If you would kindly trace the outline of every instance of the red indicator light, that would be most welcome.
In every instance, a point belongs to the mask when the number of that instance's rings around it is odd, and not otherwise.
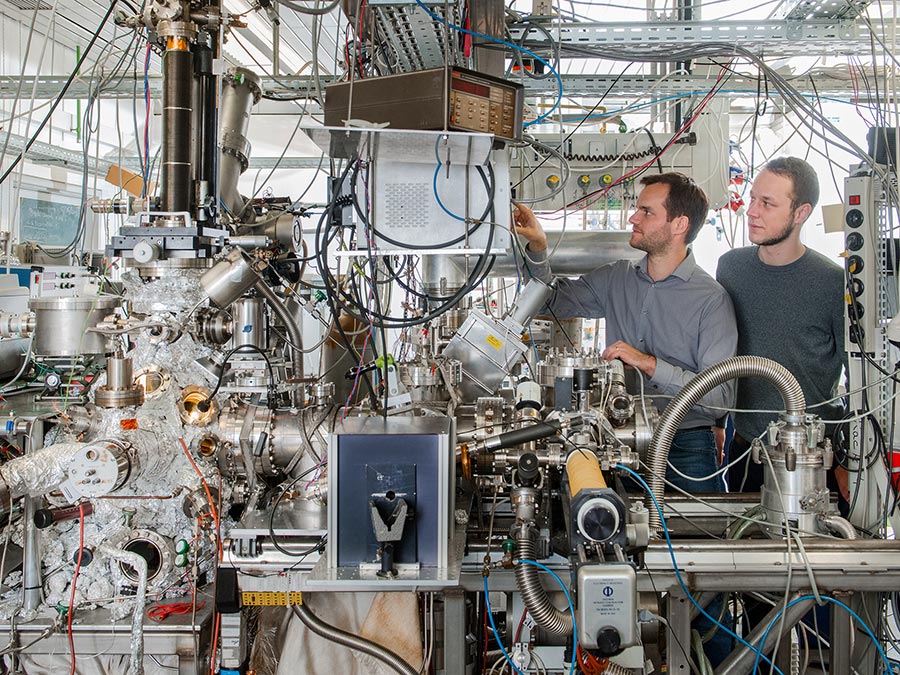
[[[849,198],[849,205],[853,206],[857,206],[861,204],[861,199],[860,195],[850,195]]]

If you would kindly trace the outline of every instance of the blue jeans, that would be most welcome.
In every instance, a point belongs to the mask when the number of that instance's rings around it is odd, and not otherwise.
[[[681,430],[677,432],[671,445],[668,457],[670,463],[684,474],[693,477],[709,476],[718,470],[714,433],[710,428]],[[717,493],[724,492],[724,481],[720,475],[701,481],[687,480],[673,471],[671,467],[667,467],[666,480],[689,493]]]
[[[693,477],[709,476],[718,470],[714,433],[709,429],[689,429],[677,432],[670,447],[669,462],[684,474]],[[720,493],[725,491],[725,485],[721,475],[701,481],[687,480],[673,471],[671,467],[667,467],[665,479],[689,493]],[[733,639],[720,627],[711,639],[704,646],[704,652],[714,668],[718,666],[733,649]],[[715,619],[719,617],[724,599],[723,595],[716,595],[705,608],[707,613]],[[715,624],[701,614],[692,623],[692,627],[700,632],[701,636],[710,631]],[[730,612],[726,610],[721,622],[729,627],[732,621]]]

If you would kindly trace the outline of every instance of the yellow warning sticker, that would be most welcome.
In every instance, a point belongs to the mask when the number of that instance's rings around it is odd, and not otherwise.
[[[499,351],[503,346],[503,342],[495,336],[491,334],[489,334],[486,339],[487,343]]]

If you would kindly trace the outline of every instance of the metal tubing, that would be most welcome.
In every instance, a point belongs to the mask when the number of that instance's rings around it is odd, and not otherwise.
[[[163,62],[162,159],[162,181],[161,185],[162,207],[165,212],[189,212],[191,207],[192,185],[191,145],[192,129],[193,55],[187,48],[187,41],[170,37],[169,47],[165,52]]]
[[[293,370],[293,379],[298,381],[304,378],[303,350],[302,332],[293,317],[271,289],[263,280],[259,279],[255,287],[276,314],[280,318],[286,329],[290,338],[290,347]]]
[[[207,44],[198,44],[195,53],[195,70],[198,95],[196,99],[197,111],[195,117],[196,153],[194,158],[196,182],[205,194],[197,197],[212,196],[216,195],[215,176],[217,146],[216,131],[216,79],[213,73],[213,49]]]
[[[562,635],[571,635],[574,629],[573,619],[568,610],[560,610],[552,604],[546,592],[541,585],[538,573],[538,569],[531,565],[520,563],[515,567],[516,585],[522,596],[523,602],[536,623],[549,632]],[[519,530],[516,537],[518,559],[536,560],[536,548],[534,540],[530,535]]]
[[[250,149],[250,144],[246,137],[252,106],[259,100],[261,93],[259,77],[251,71],[237,67],[229,68],[225,78],[219,114],[220,125],[219,130],[219,184],[220,198],[233,217],[238,218],[243,222],[252,222],[254,217],[253,209],[247,209],[247,213],[242,213],[245,209],[245,203],[238,190],[238,179],[248,165]]]
[[[561,232],[548,232],[548,250],[554,251],[551,263],[554,274],[564,276],[575,276],[588,273],[605,264],[623,259],[638,261],[643,253],[629,246],[631,233],[626,231],[570,231],[565,232],[561,243],[557,246]],[[515,277],[517,268],[522,269],[521,253],[512,251],[508,254],[498,255],[491,269],[491,277]],[[451,258],[460,266],[464,265],[465,257],[460,254]]]
[[[784,367],[772,360],[755,356],[739,356],[722,361],[701,372],[689,382],[669,404],[661,415],[648,452],[648,463],[651,473],[648,479],[648,484],[653,495],[661,501],[664,493],[664,480],[669,450],[677,430],[687,413],[712,389],[732,379],[740,377],[761,377],[772,383],[781,394],[788,415],[801,416],[805,414],[805,399],[801,388],[795,377]],[[661,518],[655,507],[651,495],[647,495],[646,502],[650,515],[650,531],[658,531],[661,526]]]
[[[821,526],[831,533],[848,540],[854,540],[859,537],[853,525],[845,519],[836,515],[820,515],[818,519]]]
[[[754,646],[753,650],[742,644],[730,653],[715,671],[715,675],[743,675],[749,671],[756,656],[757,646],[770,623],[775,619],[776,623],[766,638],[766,643],[760,646],[762,653],[766,655],[773,650],[778,640],[777,635],[785,636],[816,603],[811,599],[798,602],[784,610],[784,620],[781,619],[781,604],[775,606],[756,627],[747,638],[747,642]],[[792,600],[800,596],[794,595]]]
[[[37,610],[42,601],[42,578],[41,567],[40,534],[38,528],[33,524],[35,512],[38,508],[38,502],[43,498],[26,496],[23,500],[24,520],[23,547],[23,609],[28,612]],[[30,423],[26,439],[26,457],[31,457],[42,446],[44,433],[44,425],[42,420],[36,419]],[[10,497],[10,515],[12,506]]]
[[[377,659],[401,675],[418,675],[417,671],[394,652],[359,636],[349,633],[324,622],[320,619],[305,605],[293,606],[293,612],[309,630],[319,636],[338,644],[363,653]]]

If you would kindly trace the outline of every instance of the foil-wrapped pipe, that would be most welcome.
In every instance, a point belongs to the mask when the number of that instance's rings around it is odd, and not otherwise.
[[[25,495],[36,496],[42,495],[55,488],[66,479],[69,465],[76,454],[88,444],[85,443],[65,443],[51,446],[25,455],[12,460],[0,467],[0,505],[8,505],[12,500]]]
[[[144,635],[143,620],[148,579],[148,572],[147,561],[140,555],[104,544],[98,546],[98,551],[118,561],[129,565],[136,571],[138,578],[134,599],[135,604],[132,622],[131,648],[128,675],[143,675]]]

